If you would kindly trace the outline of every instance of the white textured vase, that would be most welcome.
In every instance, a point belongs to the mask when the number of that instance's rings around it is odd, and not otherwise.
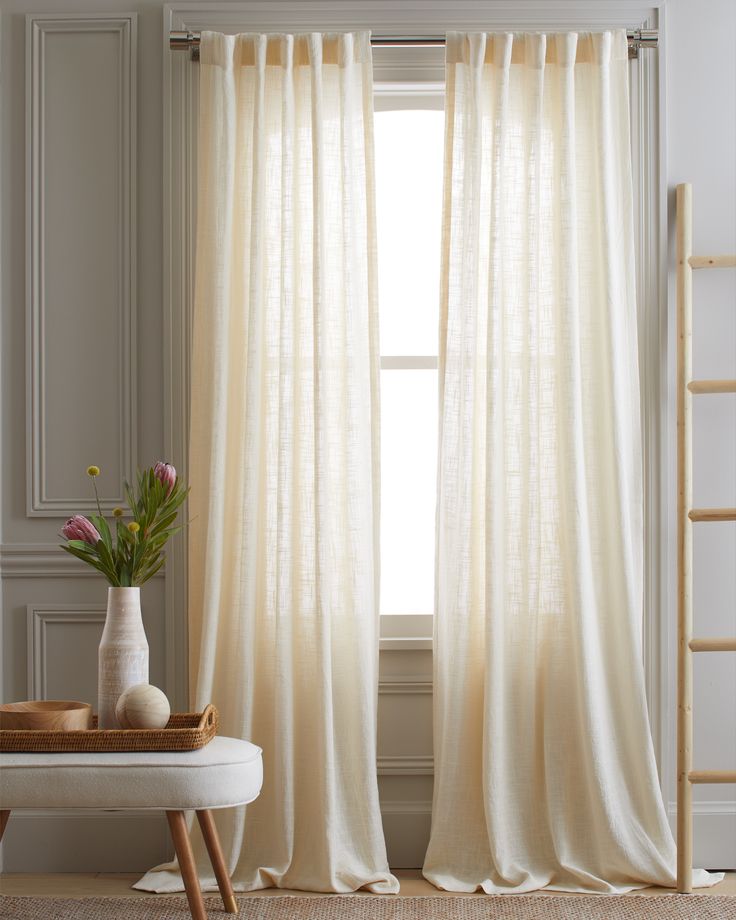
[[[98,728],[119,728],[115,708],[119,697],[129,687],[142,683],[149,683],[149,649],[142,621],[139,587],[109,587],[106,618],[98,655]]]

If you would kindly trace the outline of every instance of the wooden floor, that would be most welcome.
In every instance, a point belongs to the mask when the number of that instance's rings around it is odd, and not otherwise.
[[[10,874],[0,875],[0,893],[9,896],[41,896],[71,898],[98,897],[151,897],[150,893],[133,890],[130,886],[139,878],[140,874],[101,874]],[[422,878],[419,870],[397,870],[396,874],[401,882],[401,896],[440,896],[454,893],[439,891]],[[697,893],[709,895],[730,895],[736,897],[736,872],[729,872],[719,885],[706,889],[697,889]],[[235,892],[238,897],[259,897],[289,894],[311,894],[304,892],[295,892],[284,889],[266,889],[247,893]],[[648,888],[635,893],[644,896],[672,893],[672,889]],[[549,893],[559,895],[559,891]]]

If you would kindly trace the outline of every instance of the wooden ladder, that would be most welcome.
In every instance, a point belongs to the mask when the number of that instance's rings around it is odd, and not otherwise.
[[[677,890],[682,893],[692,892],[692,785],[696,783],[736,783],[736,770],[692,770],[693,685],[692,678],[692,656],[694,652],[736,651],[736,637],[701,639],[693,638],[692,591],[692,523],[736,521],[736,508],[692,508],[692,396],[698,394],[736,393],[736,380],[692,380],[692,270],[705,268],[736,267],[736,255],[692,256],[692,188],[690,184],[679,184],[677,188],[677,443],[678,593],[678,701],[677,734],[678,739],[677,788]]]

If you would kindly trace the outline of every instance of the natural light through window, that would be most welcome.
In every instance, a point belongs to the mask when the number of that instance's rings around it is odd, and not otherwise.
[[[405,110],[375,112],[381,374],[381,614],[432,614],[434,600],[435,501],[438,404],[437,385],[438,317],[444,114],[440,109]]]

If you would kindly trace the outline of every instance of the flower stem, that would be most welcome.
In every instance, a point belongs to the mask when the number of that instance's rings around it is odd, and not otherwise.
[[[96,502],[99,516],[103,517],[97,488],[94,476],[92,479]]]

